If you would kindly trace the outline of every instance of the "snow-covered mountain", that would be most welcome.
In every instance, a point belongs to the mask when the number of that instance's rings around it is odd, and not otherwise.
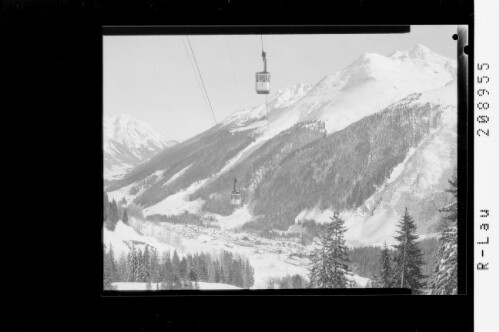
[[[175,145],[177,142],[165,139],[149,125],[136,119],[127,114],[123,114],[117,117],[104,116],[103,125],[104,174],[105,180],[116,180],[122,178],[125,173],[135,166],[146,161],[164,149]]]
[[[229,220],[253,231],[271,228],[288,231],[298,223],[305,220],[326,221],[333,210],[339,210],[350,230],[346,235],[349,244],[374,244],[391,238],[403,208],[407,205],[418,224],[418,231],[423,234],[432,233],[440,220],[438,208],[448,200],[447,180],[456,164],[457,111],[456,62],[437,54],[422,45],[417,45],[408,50],[395,52],[388,56],[366,53],[338,72],[326,76],[315,84],[300,84],[278,91],[268,99],[268,103],[232,114],[219,125],[160,153],[151,161],[139,166],[109,188],[109,196],[118,200],[124,197],[143,206],[146,214],[177,215],[186,211],[201,216],[209,216],[226,224]],[[237,178],[243,205],[239,210],[229,204],[233,178]]]
[[[388,56],[371,53],[365,53],[345,68],[335,73],[325,76],[316,85],[304,84],[299,84],[293,87],[279,91],[270,99],[267,105],[263,104],[255,108],[234,114],[225,120],[223,124],[235,127],[231,130],[257,129],[262,133],[269,131],[271,137],[297,123],[305,121],[324,121],[328,133],[340,130],[352,123],[380,110],[410,94],[439,88],[455,78],[456,74],[456,62],[433,52],[424,46],[417,44],[411,49],[404,51],[397,51]]]
[[[418,233],[423,234],[433,234],[440,225],[442,216],[438,210],[447,204],[451,198],[450,194],[444,190],[449,187],[448,182],[457,164],[457,88],[456,81],[453,80],[441,88],[422,93],[413,94],[389,106],[385,112],[399,112],[403,109],[413,109],[426,108],[431,111],[424,113],[420,113],[422,119],[427,118],[430,128],[427,134],[417,143],[410,147],[404,155],[404,159],[393,168],[381,185],[377,187],[374,193],[357,208],[344,210],[342,216],[346,221],[347,231],[346,238],[349,243],[355,245],[382,245],[385,241],[388,245],[393,243],[394,224],[401,218],[407,206],[418,227]],[[326,223],[333,214],[332,209],[322,209],[315,208],[303,210],[295,220],[313,220]],[[409,120],[412,127],[416,122]]]

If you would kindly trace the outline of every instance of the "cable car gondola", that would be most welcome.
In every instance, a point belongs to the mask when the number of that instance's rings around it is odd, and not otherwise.
[[[264,71],[256,73],[256,90],[257,94],[269,94],[270,92],[270,74],[267,70],[266,53],[262,48],[262,55],[264,66]]]
[[[236,185],[237,179],[234,179],[233,192],[232,190],[231,197],[231,205],[240,205],[241,203],[241,195],[239,191],[237,190],[236,189]]]

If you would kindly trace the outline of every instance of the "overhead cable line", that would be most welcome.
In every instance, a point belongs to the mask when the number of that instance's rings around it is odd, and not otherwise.
[[[198,74],[202,84],[203,89],[205,93],[211,113],[215,123],[216,129],[216,130],[221,141],[223,146],[225,146],[225,144],[222,136],[220,132],[217,120],[213,109],[212,104],[203,79],[201,71],[200,71],[198,63],[196,58],[195,53],[192,47],[189,36],[187,36],[187,40],[197,69]]]
[[[267,133],[270,139],[270,124],[269,119],[268,102],[268,96],[266,93],[265,98],[266,115],[267,123]],[[262,51],[262,55],[264,55],[265,54],[264,50],[263,35],[261,35],[261,41]],[[264,61],[266,61],[265,59]]]
[[[193,73],[202,97],[203,101],[204,101],[207,108],[209,109],[209,104],[205,94],[198,74],[196,70],[195,65],[192,59],[192,55],[191,55],[189,50],[183,37],[182,38],[182,42],[190,64]]]
[[[214,120],[217,125],[218,125],[214,111],[210,100],[209,97],[201,72],[194,52],[191,44],[189,36],[187,36],[188,43],[192,53],[195,64],[199,74],[204,91],[208,100],[209,106]]]
[[[265,99],[265,103],[267,115],[266,117],[267,119],[267,130],[269,138],[270,138],[270,126],[269,119],[268,102],[268,97],[266,94]]]

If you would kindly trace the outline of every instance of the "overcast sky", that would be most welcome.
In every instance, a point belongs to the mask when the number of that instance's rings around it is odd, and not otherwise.
[[[204,99],[200,84],[187,54],[188,46],[186,36],[104,36],[104,114],[112,116],[128,114],[151,125],[167,139],[182,141],[213,126],[215,122]],[[365,35],[264,35],[263,40],[268,60],[268,69],[272,76],[272,92],[299,83],[316,83],[324,76],[338,71],[356,59],[365,52],[387,55],[396,50],[405,50],[419,43],[442,55],[456,59],[456,42],[451,37],[457,30],[457,26],[412,26],[409,34]],[[218,122],[239,109],[257,106],[265,101],[264,95],[257,95],[255,91],[255,72],[262,70],[261,47],[260,35],[190,36],[191,43]]]

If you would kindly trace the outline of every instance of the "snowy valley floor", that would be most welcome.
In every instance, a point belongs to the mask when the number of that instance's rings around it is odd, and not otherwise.
[[[128,251],[128,243],[148,244],[154,247],[160,252],[177,250],[180,256],[204,252],[216,254],[224,250],[247,257],[255,271],[255,283],[252,288],[257,289],[267,288],[268,278],[278,278],[298,274],[308,279],[308,268],[309,260],[305,257],[311,248],[302,245],[294,241],[286,241],[266,239],[235,230],[166,223],[156,223],[132,219],[129,226],[119,222],[114,233],[104,229],[104,242],[108,247],[111,243],[117,256]],[[145,285],[138,283],[117,283],[117,290],[141,290]],[[230,285],[203,283],[199,289],[233,289],[236,287]],[[352,278],[357,287],[365,288],[369,279],[354,275]]]

